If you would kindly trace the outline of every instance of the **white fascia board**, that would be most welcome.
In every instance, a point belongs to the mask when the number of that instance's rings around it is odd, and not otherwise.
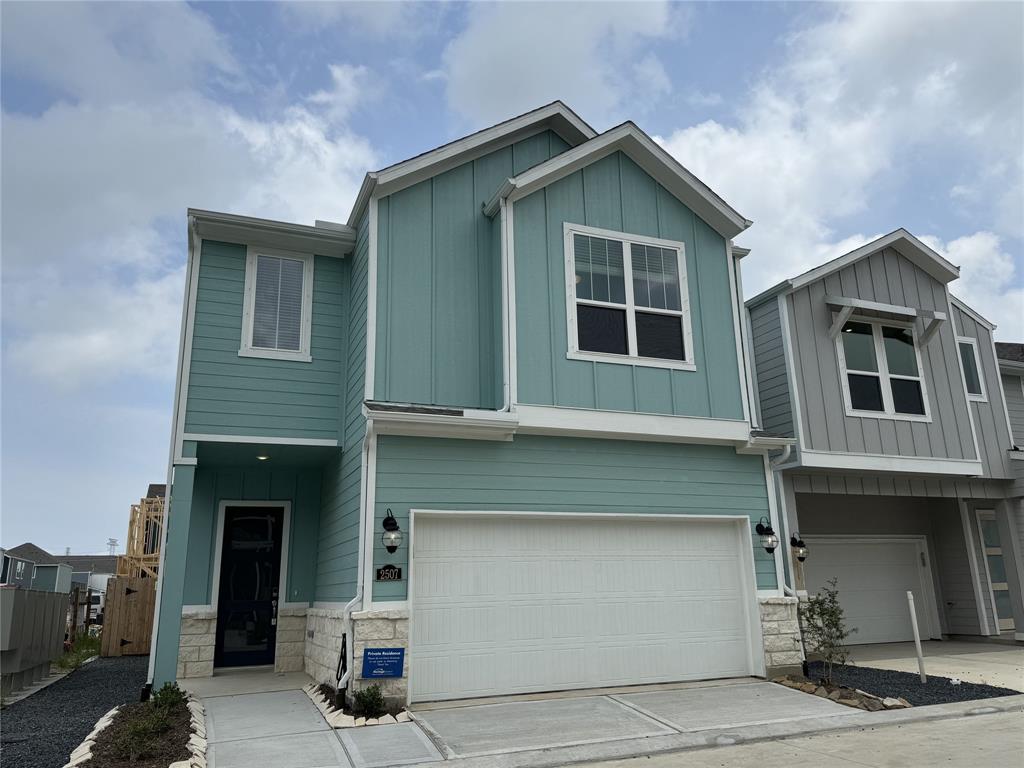
[[[892,247],[915,264],[944,284],[959,277],[959,268],[951,263],[906,230],[901,228],[789,280],[789,291],[794,291],[848,266],[885,248]]]
[[[799,466],[809,468],[920,474],[921,475],[947,475],[967,477],[980,477],[983,473],[982,463],[978,461],[930,457],[909,457],[888,455],[802,450],[799,455]]]
[[[582,409],[516,404],[520,433],[560,435],[668,442],[689,442],[719,444],[746,444],[750,436],[750,424],[745,421]]]
[[[465,410],[462,416],[426,413],[413,413],[402,411],[384,411],[370,410],[364,406],[363,413],[375,434],[382,435],[420,436],[507,441],[511,440],[518,426],[518,419],[512,413],[491,411]]]
[[[562,102],[557,101],[540,108],[477,132],[378,171],[367,175],[349,217],[349,225],[354,226],[371,195],[383,196],[387,195],[488,153],[499,147],[548,129],[554,131],[573,147],[596,136],[596,132]]]
[[[339,443],[336,439],[301,438],[293,437],[267,436],[233,435],[191,433],[186,433],[182,436],[184,441],[231,443],[266,445],[286,445],[324,447],[338,447]]]
[[[1021,377],[1024,376],[1024,362],[1020,362],[1002,359],[997,357],[997,362],[1000,372],[1008,375]]]
[[[506,197],[511,200],[522,198],[616,151],[624,152],[645,171],[726,239],[731,239],[749,227],[752,223],[733,209],[706,185],[634,124],[628,122],[536,166],[509,180],[513,188]],[[494,205],[494,199],[488,205],[489,211]]]
[[[996,330],[997,326],[982,316],[954,295],[950,294],[951,304],[970,317],[976,322],[990,331]]]
[[[355,249],[356,232],[348,227],[318,227],[203,210],[189,209],[188,214],[199,238],[249,245],[258,245],[326,256],[342,257]]]
[[[779,294],[784,292],[788,293],[792,286],[790,280],[784,280],[765,290],[745,301],[745,305],[749,310],[758,305]]]

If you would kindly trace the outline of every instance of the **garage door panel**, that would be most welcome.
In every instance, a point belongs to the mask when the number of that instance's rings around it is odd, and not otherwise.
[[[424,700],[749,674],[748,604],[744,601],[742,540],[733,523],[721,522],[600,519],[431,517],[417,518],[413,551],[411,685],[415,700]]]
[[[930,636],[929,597],[922,588],[924,571],[917,543],[912,540],[905,541],[829,540],[821,538],[810,543],[812,554],[805,563],[806,588],[813,594],[818,591],[833,577],[838,579],[837,586],[847,628],[856,630],[847,640],[847,644],[857,644],[911,641],[914,636],[905,592],[910,591],[914,594],[919,626],[923,637]]]

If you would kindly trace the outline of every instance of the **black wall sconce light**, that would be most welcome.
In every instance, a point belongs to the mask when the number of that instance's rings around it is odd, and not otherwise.
[[[793,549],[793,553],[797,560],[802,563],[806,560],[808,553],[808,549],[805,543],[800,536],[799,532],[795,532],[791,537],[790,544]]]
[[[773,554],[779,543],[779,539],[774,531],[767,517],[762,517],[756,526],[756,532],[761,538],[761,545],[769,554]]]
[[[389,508],[386,512],[386,516],[382,524],[384,531],[381,538],[382,543],[389,554],[395,553],[403,541],[403,536],[397,521]]]

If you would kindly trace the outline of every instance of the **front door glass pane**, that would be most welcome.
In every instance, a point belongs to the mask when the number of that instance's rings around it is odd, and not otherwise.
[[[995,520],[990,518],[981,518],[980,522],[980,526],[985,547],[993,548],[997,548],[1001,547],[997,524]]]
[[[990,577],[993,584],[1004,583],[1007,581],[1005,565],[1002,555],[990,555],[987,556]]]
[[[997,615],[999,619],[1013,619],[1012,607],[1008,590],[997,590],[993,592],[995,602]]]

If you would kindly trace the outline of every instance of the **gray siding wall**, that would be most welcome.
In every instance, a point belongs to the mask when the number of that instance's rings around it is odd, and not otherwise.
[[[970,407],[975,426],[979,451],[983,462],[985,477],[1008,478],[1012,476],[1007,450],[1011,447],[1013,441],[1009,433],[1000,384],[1000,376],[990,330],[979,323],[953,303],[952,308],[956,329],[959,336],[975,339],[986,396],[986,401],[970,401]]]
[[[953,329],[948,320],[921,353],[924,378],[932,421],[916,422],[880,418],[846,417],[835,343],[827,334],[834,315],[824,301],[826,293],[948,313],[946,287],[891,249],[886,249],[790,294],[789,298],[790,328],[799,401],[808,449],[825,451],[974,460],[976,456],[966,395],[962,381]]]
[[[895,475],[875,474],[849,475],[829,473],[812,473],[799,474],[786,472],[796,493],[819,493],[880,496],[966,498],[983,499],[1001,499],[1005,497],[1007,485],[1002,481],[981,479],[923,476],[904,474]]]
[[[785,358],[778,300],[774,297],[750,309],[751,340],[753,351],[754,372],[761,417],[760,425],[765,430],[790,436],[795,436],[792,411],[791,392]]]
[[[1019,376],[1003,373],[1001,377],[1002,386],[1006,401],[1007,409],[1013,433],[1014,444],[1020,447],[1024,447],[1024,379]]]
[[[980,634],[977,604],[958,506],[956,500],[885,497],[874,498],[868,503],[858,497],[797,493],[797,502],[800,530],[803,535],[917,535],[926,537],[942,632],[956,634]],[[812,549],[808,557],[815,557]]]

